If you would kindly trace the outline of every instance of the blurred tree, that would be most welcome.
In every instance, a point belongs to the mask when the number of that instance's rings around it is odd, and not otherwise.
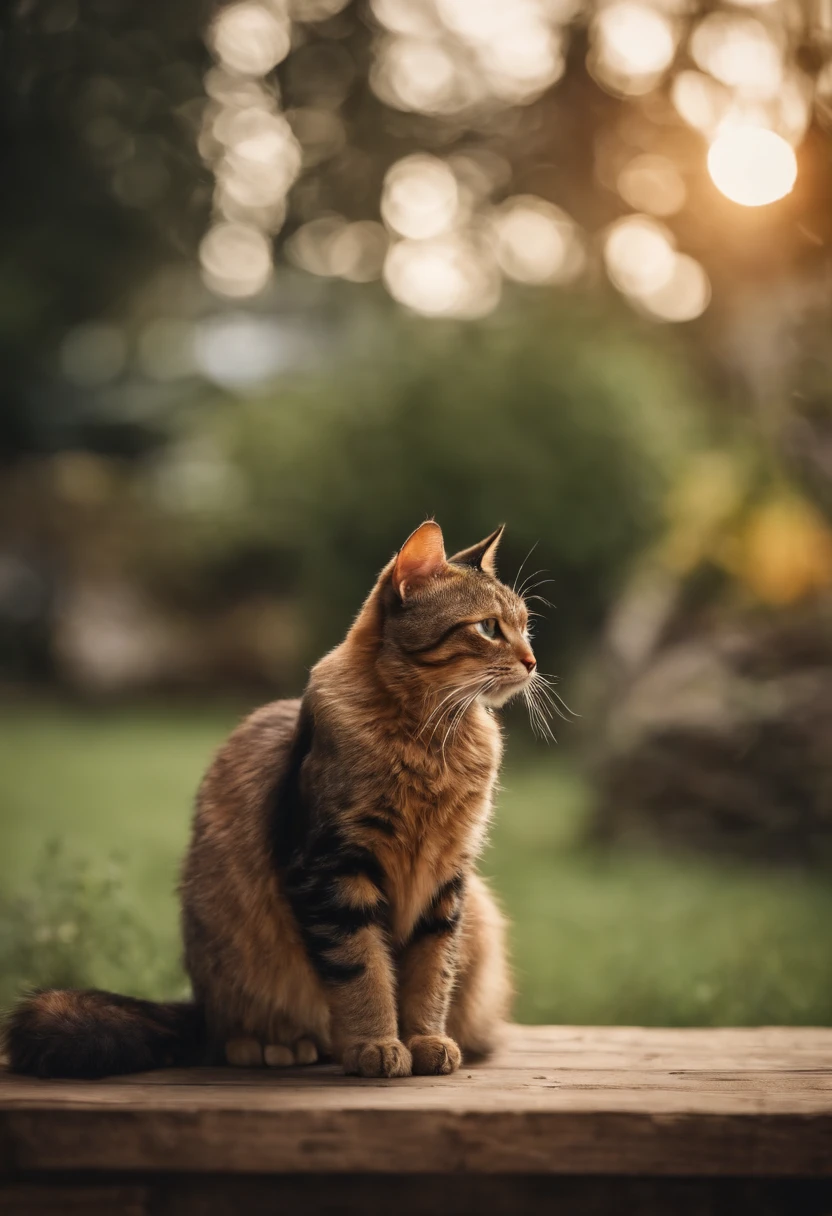
[[[0,202],[0,368],[4,382],[0,420],[0,455],[8,459],[22,452],[83,444],[128,452],[142,445],[140,429],[118,417],[94,416],[78,386],[56,377],[58,346],[72,325],[124,309],[150,268],[167,259],[191,256],[208,214],[211,188],[195,147],[193,105],[200,106],[202,70],[206,56],[201,36],[211,5],[193,0],[151,7],[135,0],[77,5],[73,0],[36,0],[5,5],[0,30],[0,169],[5,185]]]
[[[514,313],[458,327],[392,316],[386,308],[356,312],[342,348],[330,355],[326,372],[301,374],[275,388],[213,412],[210,429],[203,415],[153,467],[157,486],[176,488],[168,502],[178,507],[178,543],[154,547],[155,570],[167,592],[192,605],[205,597],[206,585],[284,594],[290,586],[302,605],[307,661],[339,639],[347,616],[362,601],[380,565],[421,519],[435,513],[454,547],[469,543],[505,519],[509,522],[500,564],[511,579],[534,544],[524,570],[558,611],[542,607],[545,654],[562,667],[570,650],[590,636],[634,555],[662,532],[666,491],[701,438],[697,389],[682,366],[657,352],[635,322],[600,311],[588,300],[567,306],[530,299]],[[188,505],[187,475],[194,459],[213,468],[215,491]],[[599,358],[598,332],[603,333],[603,359]]]
[[[495,307],[504,277],[555,288],[583,274],[598,286],[601,248],[614,283],[636,307],[661,320],[683,320],[703,312],[711,278],[715,302],[683,339],[719,368],[737,322],[763,283],[770,289],[796,275],[817,275],[830,243],[829,30],[823,5],[769,5],[749,13],[728,6],[662,5],[626,0],[600,7],[575,0],[492,0],[486,10],[469,0],[286,0],[241,0],[223,4],[186,0],[152,6],[133,0],[20,0],[3,11],[1,90],[4,196],[0,206],[0,333],[5,391],[0,437],[4,453],[82,445],[128,453],[160,439],[159,418],[181,402],[181,391],[155,392],[155,404],[139,410],[123,381],[135,375],[135,327],[160,313],[189,318],[255,295],[264,310],[287,306],[284,294],[268,295],[273,236],[302,267],[322,275],[362,280],[384,274],[387,289],[415,310],[470,317]],[[727,123],[732,131],[761,125],[786,147],[801,144],[797,186],[786,198],[767,207],[739,207],[716,189],[704,166],[707,148]],[[179,266],[186,286],[142,300],[142,289],[161,272]],[[103,319],[122,332],[85,332],[64,352],[64,336],[75,324]],[[213,295],[199,290],[193,273],[200,244],[204,275]],[[604,225],[625,218],[613,242]]]

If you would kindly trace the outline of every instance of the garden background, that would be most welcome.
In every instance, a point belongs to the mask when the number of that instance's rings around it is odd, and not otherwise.
[[[832,1022],[832,17],[827,0],[699,5],[695,0],[236,0],[219,6],[190,0],[16,0],[0,18],[0,367],[0,1002],[33,984],[92,984],[157,997],[181,992],[175,886],[199,775],[226,732],[254,704],[300,692],[310,664],[341,637],[378,570],[420,520],[435,515],[455,549],[507,522],[500,569],[534,583],[537,651],[570,710],[552,724],[557,743],[534,738],[520,710],[507,713],[508,755],[491,842],[483,862],[511,919],[520,1018],[528,1021],[707,1025]]]

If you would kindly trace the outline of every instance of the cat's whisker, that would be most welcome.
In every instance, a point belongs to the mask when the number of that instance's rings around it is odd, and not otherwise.
[[[515,589],[517,595],[523,598],[525,588],[527,588],[531,581],[539,576],[539,575],[549,573],[545,568],[541,568],[526,576],[519,589]]]
[[[457,696],[450,702],[437,719],[425,746],[428,751],[431,747],[439,729],[444,723],[450,719],[459,706],[464,697]]]
[[[535,582],[526,581],[523,590],[523,599],[530,592],[541,586],[549,584],[554,584],[557,580],[551,577],[539,579]],[[537,572],[530,578],[534,578],[538,574],[545,574],[549,572],[542,570]]]
[[[449,739],[461,723],[470,707],[476,699],[490,688],[498,681],[493,677],[484,682],[480,687],[464,699],[451,721],[442,742],[441,754],[443,766],[445,761],[445,747]]]
[[[526,704],[533,732],[542,738],[548,738],[551,732],[547,732],[545,723],[540,714],[539,709],[532,695],[531,686],[528,686],[523,693],[523,697]]]
[[[455,729],[464,717],[467,710],[474,701],[479,696],[489,687],[494,683],[493,678],[483,681],[481,677],[479,687],[475,688],[473,692],[466,696],[457,710],[453,718],[449,729],[449,733]]]
[[[552,691],[545,681],[539,678],[533,677],[532,682],[532,686],[537,700],[549,715],[552,710]]]
[[[539,687],[535,686],[534,682],[531,682],[524,691],[524,697],[526,701],[533,730],[542,738],[557,742],[544,708],[541,704],[539,698]]]
[[[574,719],[578,719],[582,716],[570,708],[562,697],[555,690],[551,690],[551,695],[564,712],[562,712],[556,707],[556,711],[565,721],[570,717]]]
[[[480,676],[473,676],[461,683],[455,681],[447,685],[441,685],[436,689],[429,690],[425,697],[445,691],[445,688],[450,688],[450,692],[432,709],[416,735],[417,739],[421,737],[432,720],[446,702],[466,688],[470,688],[484,678]]]
[[[562,696],[558,693],[554,685],[558,678],[540,673],[535,673],[534,679],[540,689],[545,689],[545,695],[551,700],[554,711],[565,721],[571,719],[578,719],[581,715],[569,707]]]
[[[443,699],[442,706],[446,706],[438,716],[430,736],[425,746],[429,748],[440,726],[444,720],[449,720],[467,696],[470,689],[474,689],[473,696],[479,695],[482,676],[472,678],[460,685],[455,686],[453,692]]]
[[[464,713],[464,708],[467,698],[463,696],[454,706],[452,711],[447,718],[448,724],[440,746],[440,756],[443,768],[445,764],[445,747],[452,731],[457,714],[461,712]]]
[[[431,712],[423,723],[416,736],[417,741],[424,732],[436,714],[440,713],[439,720],[444,716],[440,712],[445,704],[460,693],[480,683],[483,677],[479,675],[468,679],[461,684],[455,682],[451,685],[441,685],[437,692],[450,688],[447,694]]]
[[[564,721],[571,721],[579,719],[580,715],[570,707],[555,689],[541,680],[537,685],[540,696],[544,697],[553,712]]]
[[[521,563],[516,575],[512,588],[515,593],[517,592],[517,583],[525,565],[529,558],[536,548],[539,543],[539,539],[533,543],[533,544]]]

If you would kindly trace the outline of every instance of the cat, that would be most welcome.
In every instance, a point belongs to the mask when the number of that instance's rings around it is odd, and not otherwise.
[[[418,527],[382,572],[344,640],[314,667],[302,699],[273,702],[250,715],[220,749],[201,784],[181,885],[184,962],[194,990],[192,1002],[159,1004],[92,990],[42,991],[21,1001],[6,1026],[6,1046],[12,1070],[42,1076],[95,1077],[171,1065],[225,1061],[234,1066],[289,1066],[334,1057],[348,1074],[381,1077],[452,1073],[465,1058],[485,1057],[493,1050],[508,1013],[511,990],[503,917],[475,865],[484,843],[503,746],[494,710],[539,681],[524,599],[496,578],[495,555],[504,528],[448,559],[440,526],[429,520]]]

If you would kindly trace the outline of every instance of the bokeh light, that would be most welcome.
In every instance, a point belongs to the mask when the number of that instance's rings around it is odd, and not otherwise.
[[[273,268],[270,235],[279,231],[286,219],[288,192],[301,171],[304,152],[286,116],[280,112],[277,89],[262,79],[290,50],[292,22],[283,6],[243,0],[218,9],[206,38],[218,64],[205,74],[205,90],[211,100],[204,110],[198,144],[201,155],[214,171],[214,222],[200,245],[200,259],[203,281],[215,293],[236,299],[256,295],[270,280]]]
[[[676,35],[669,17],[656,9],[632,0],[617,0],[612,4],[600,9],[594,23],[594,43],[589,62],[593,74],[610,91],[627,94],[645,93],[654,86],[673,60],[676,48]]]
[[[473,52],[493,95],[507,102],[524,102],[555,82],[564,70],[561,31],[551,24],[539,0],[437,0],[437,11],[445,27]]]
[[[729,110],[733,103],[731,91],[708,75],[694,70],[685,70],[676,75],[671,86],[671,99],[678,113],[689,125],[707,136],[713,135]]]
[[[673,237],[669,230],[647,216],[635,215],[620,219],[608,229],[604,245],[604,259],[610,279],[625,294],[639,298],[659,290],[669,281],[673,271],[675,253]]]
[[[264,289],[272,274],[272,253],[270,241],[258,229],[238,223],[224,222],[210,228],[201,242],[199,253],[204,283],[213,291],[221,295],[237,298],[252,296]]]
[[[382,225],[373,221],[361,221],[350,223],[338,214],[318,218],[300,226],[287,243],[287,255],[294,264],[310,273],[321,276],[340,277],[353,282],[370,282],[380,277],[389,243],[388,235]]]
[[[437,27],[437,17],[432,5],[406,0],[370,0],[370,7],[377,21],[385,28],[393,32],[412,35],[432,35]]]
[[[542,0],[436,0],[436,4],[409,0],[373,0],[372,11],[387,35],[376,40],[370,76],[371,87],[385,103],[399,109],[446,116],[486,103],[489,107],[529,103],[557,81],[565,69],[565,33],[561,23],[569,19],[562,6]]]
[[[506,102],[519,104],[527,102],[552,85],[561,77],[565,68],[562,38],[558,32],[546,27],[542,22],[531,22],[517,26],[504,36],[495,40],[481,50],[480,61],[485,71],[486,78],[495,96]]]
[[[584,250],[574,222],[567,214],[553,204],[534,196],[517,196],[506,201],[493,215],[492,222],[496,240],[496,255],[499,266],[507,276],[519,282],[534,284],[564,284],[575,279],[585,264]]]
[[[393,298],[415,311],[426,315],[464,318],[469,319],[486,315],[496,306],[500,295],[500,276],[484,245],[462,235],[455,234],[428,240],[403,240],[391,247],[384,264],[384,281]]]
[[[370,82],[373,90],[382,101],[396,109],[436,115],[452,114],[465,108],[481,98],[484,93],[474,74],[464,68],[448,48],[435,41],[406,37],[379,40],[370,74]]]
[[[248,0],[221,8],[215,17],[210,33],[211,45],[218,59],[227,67],[242,74],[262,75],[269,71],[287,55],[291,44],[291,24],[287,15],[274,8]]]
[[[426,316],[484,316],[499,300],[501,277],[538,286],[572,283],[586,267],[585,240],[570,216],[535,193],[504,197],[513,170],[496,153],[473,145],[447,153],[413,152],[389,165],[379,201],[382,224],[315,209],[309,189],[298,194],[297,227],[285,246],[287,259],[311,274],[365,283],[381,277],[395,299]],[[267,75],[291,46],[292,23],[323,21],[345,8],[341,0],[232,0],[215,15],[208,40],[218,64],[206,76],[207,105],[199,148],[215,173],[214,218],[200,250],[204,282],[217,293],[239,299],[262,290],[273,273],[270,238],[286,221],[290,191],[302,173],[350,151],[348,128],[339,111],[357,69],[349,48],[334,41],[308,43],[302,29],[286,75],[293,106],[286,115]],[[754,206],[782,196],[794,182],[794,165],[780,144],[802,140],[812,110],[807,77],[785,60],[786,24],[761,3],[756,11],[715,11],[696,19],[685,0],[609,0],[591,13],[588,67],[600,86],[617,97],[649,94],[672,67],[687,25],[692,66],[674,73],[669,95],[682,120],[708,138],[710,176],[727,196]],[[581,8],[579,0],[371,0],[373,33],[369,85],[385,105],[445,124],[458,120],[487,125],[501,110],[528,103],[557,81],[565,69],[567,26]],[[674,235],[656,219],[677,215],[687,203],[687,187],[677,160],[652,150],[638,136],[628,159],[622,146],[611,158],[607,182],[635,212],[607,228],[603,243],[604,262],[613,284],[642,311],[658,320],[688,320],[704,311],[710,299],[710,281],[699,262],[676,251]]]
[[[382,225],[372,221],[359,221],[344,225],[332,240],[330,250],[332,273],[351,282],[369,282],[380,278],[389,243],[388,235]]]
[[[656,155],[644,154],[631,159],[618,176],[618,188],[621,195],[635,210],[659,216],[673,215],[683,207],[687,194],[684,182],[674,163],[666,157]]]
[[[704,312],[710,302],[711,288],[707,273],[698,261],[686,254],[675,254],[670,275],[664,283],[654,290],[646,292],[638,297],[638,302],[645,311],[657,320],[669,322],[684,322],[694,320]]]
[[[539,16],[539,5],[533,0],[436,0],[436,9],[444,25],[464,40],[472,44],[489,45],[509,36],[517,28],[536,22]]]
[[[290,0],[289,11],[293,19],[302,23],[310,23],[328,20],[343,10],[350,0]]]
[[[280,369],[287,357],[286,342],[279,325],[273,318],[237,310],[226,312],[207,318],[197,326],[193,340],[194,359],[200,371],[209,379],[228,388],[246,388],[265,381]]]
[[[266,112],[259,108],[250,107],[232,113],[222,128],[222,142],[227,146],[216,167],[218,189],[217,196],[221,211],[227,215],[229,203],[256,210],[280,205],[275,215],[282,216],[282,205],[290,187],[299,173],[301,164],[301,149],[285,116]]]
[[[711,295],[710,283],[704,268],[694,258],[676,251],[674,238],[669,229],[645,215],[632,215],[619,220],[607,230],[604,245],[604,258],[609,277],[617,288],[642,312],[656,320],[664,322],[686,322],[700,316],[708,306]]]
[[[742,90],[746,95],[762,98],[773,97],[781,86],[783,75],[782,52],[774,36],[763,23],[750,15],[715,12],[704,18],[697,27],[691,39],[691,52],[696,63],[722,83]]]
[[[385,177],[381,200],[381,214],[387,225],[399,235],[414,239],[431,238],[450,231],[459,217],[460,198],[456,177],[446,163],[432,156],[416,154],[396,162],[388,171]]]
[[[792,190],[797,176],[797,164],[794,152],[788,142],[774,132],[760,128],[739,126],[726,128],[718,136],[708,152],[708,169],[714,183],[723,194],[734,202],[750,207],[766,205],[781,199]]]

